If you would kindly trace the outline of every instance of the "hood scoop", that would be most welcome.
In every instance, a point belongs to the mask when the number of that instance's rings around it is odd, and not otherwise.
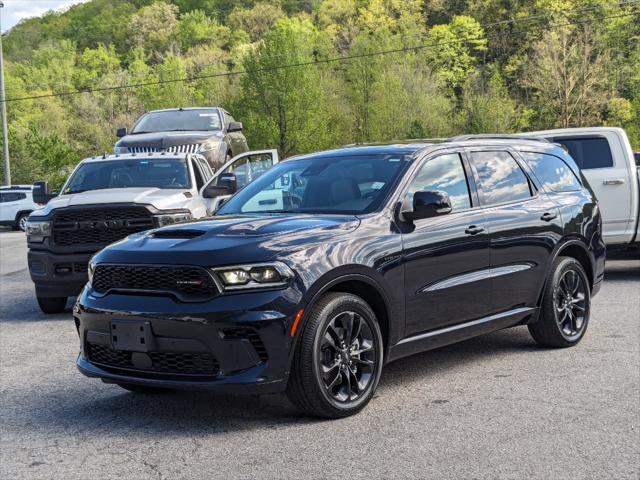
[[[206,232],[202,230],[188,229],[170,229],[166,230],[158,230],[151,235],[155,238],[182,239],[186,239],[195,238],[200,236],[206,233]]]

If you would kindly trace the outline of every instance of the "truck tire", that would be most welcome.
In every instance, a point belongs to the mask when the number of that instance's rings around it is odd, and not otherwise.
[[[16,219],[16,221],[14,226],[14,230],[18,230],[25,231],[26,229],[26,221],[30,213],[31,212],[26,212],[19,214],[19,215]]]
[[[39,297],[38,295],[37,300],[38,304],[42,312],[46,314],[54,314],[63,312],[66,306],[67,301],[67,297]]]

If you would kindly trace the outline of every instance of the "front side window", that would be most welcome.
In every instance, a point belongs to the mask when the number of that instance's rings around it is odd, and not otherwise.
[[[547,190],[558,192],[577,191],[583,187],[580,182],[573,172],[563,160],[553,155],[530,152],[521,152],[524,157],[536,176]]]
[[[452,153],[439,156],[429,160],[423,165],[411,183],[408,191],[406,201],[411,205],[415,191],[442,191],[447,193],[450,199],[453,211],[471,208],[471,202],[467,180],[461,158],[458,153]]]
[[[315,157],[297,160],[289,160],[279,163],[243,189],[222,206],[217,214],[221,215],[245,213],[249,214],[294,213],[327,214],[335,213],[350,214],[360,214],[374,211],[381,206],[409,163],[408,159],[403,155],[355,155],[339,157]]]
[[[524,200],[533,196],[528,179],[516,161],[508,152],[494,151],[484,151],[482,152],[472,152],[471,159],[477,171],[485,205],[493,205]]]
[[[257,153],[244,156],[239,159],[224,169],[221,173],[232,173],[236,175],[237,183],[237,187],[241,188],[250,183],[259,177],[273,165],[273,156],[269,153]]]
[[[78,167],[63,189],[63,194],[72,194],[90,190],[124,188],[145,188],[180,189],[191,188],[191,183],[186,161],[182,159],[159,159],[146,158],[142,159],[87,162]]]
[[[580,169],[592,169],[612,167],[614,164],[608,140],[602,137],[587,137],[583,138],[553,138],[554,142],[564,145]]]
[[[170,131],[218,131],[222,129],[222,124],[220,116],[217,109],[197,109],[195,110],[177,110],[150,112],[141,117],[132,129],[131,133],[135,134]]]
[[[4,193],[0,194],[1,196],[1,202],[4,203],[12,202],[21,200],[26,199],[26,194],[24,193],[12,192],[6,192],[8,193]]]

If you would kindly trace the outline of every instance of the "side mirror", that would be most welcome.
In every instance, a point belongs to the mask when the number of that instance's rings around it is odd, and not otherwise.
[[[127,135],[127,128],[125,127],[121,127],[123,128],[118,128],[116,131],[116,136],[120,138],[121,138]]]
[[[243,129],[243,125],[241,122],[233,121],[231,122],[230,122],[227,128],[227,132],[229,133],[236,132],[241,132]]]
[[[52,198],[56,196],[56,194],[49,191],[48,182],[44,181],[38,181],[33,183],[33,188],[32,193],[33,201],[38,204],[45,204]]]
[[[203,190],[202,195],[205,198],[215,198],[219,196],[226,195],[230,195],[234,194],[237,190],[237,180],[235,174],[231,173],[224,173],[219,176],[218,180],[216,185],[209,185]]]
[[[413,210],[402,212],[403,216],[410,220],[424,219],[447,214],[452,211],[452,205],[448,193],[442,191],[437,190],[433,191],[416,191],[413,197]]]

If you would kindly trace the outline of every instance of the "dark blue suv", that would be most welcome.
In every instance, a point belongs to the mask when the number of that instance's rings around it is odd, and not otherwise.
[[[296,157],[279,164],[237,193],[211,219],[137,233],[100,251],[90,262],[90,279],[73,309],[82,347],[76,363],[81,372],[135,392],[150,393],[167,389],[212,389],[231,392],[263,393],[284,391],[306,413],[331,418],[347,416],[361,410],[373,396],[385,362],[510,326],[527,325],[535,341],[550,348],[576,345],[584,335],[589,321],[590,301],[603,281],[605,248],[601,236],[601,221],[597,202],[572,159],[559,146],[546,142],[514,138],[469,138],[441,143],[349,147]]]

